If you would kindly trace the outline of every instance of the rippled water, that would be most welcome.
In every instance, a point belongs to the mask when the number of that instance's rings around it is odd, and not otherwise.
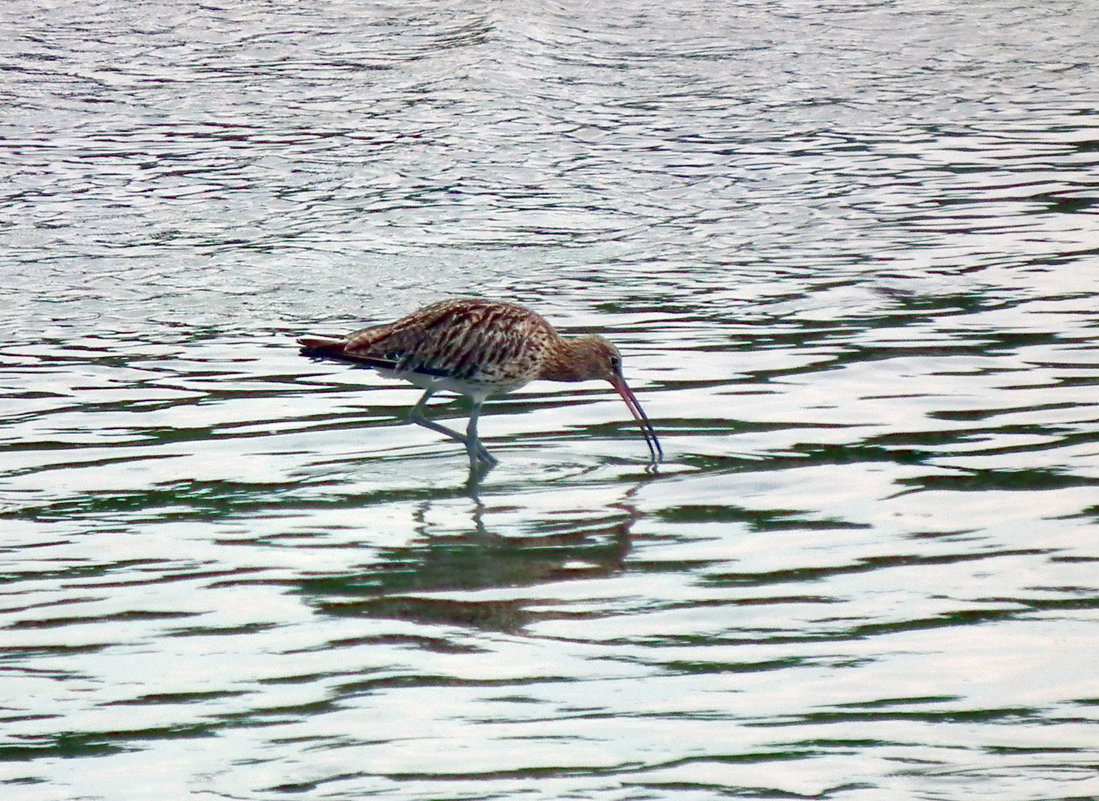
[[[627,2],[622,4],[473,2],[10,2],[0,7],[0,334],[0,587],[0,780],[4,799],[283,798],[583,798],[1078,799],[1099,797],[1099,545],[1099,221],[1098,6],[1087,2]],[[627,410],[606,386],[535,384],[490,406],[480,430],[502,464],[471,487],[460,447],[401,420],[418,392],[359,369],[301,359],[293,342],[303,332],[338,333],[459,293],[528,302],[567,331],[600,330],[616,341],[669,457],[654,473]],[[438,415],[461,422],[462,404],[438,401]]]

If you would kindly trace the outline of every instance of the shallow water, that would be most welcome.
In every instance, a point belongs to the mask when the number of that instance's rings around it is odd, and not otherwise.
[[[4,799],[271,798],[585,798],[1080,799],[1098,796],[1099,349],[1097,8],[1088,3],[643,3],[604,8],[578,3],[25,3],[3,6],[0,226],[0,559],[0,775]],[[501,465],[471,486],[462,448],[401,421],[418,392],[363,370],[301,359],[293,342],[303,332],[338,333],[461,293],[527,302],[568,332],[601,330],[622,348],[628,378],[660,433],[667,459],[655,471],[624,405],[606,386],[539,383],[489,405],[480,432]],[[436,415],[461,426],[464,406],[439,400]]]

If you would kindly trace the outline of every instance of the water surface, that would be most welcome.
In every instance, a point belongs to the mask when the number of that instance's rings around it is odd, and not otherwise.
[[[0,549],[0,774],[4,799],[285,798],[582,798],[1079,799],[1099,796],[1096,545],[1099,518],[1097,49],[1098,10],[1088,3],[770,3],[625,2],[612,10],[581,3],[51,3],[12,1],[0,11],[0,171]],[[537,383],[490,405],[480,431],[501,465],[471,486],[462,448],[402,421],[418,392],[359,369],[301,359],[293,342],[302,332],[339,333],[463,293],[529,303],[569,333],[600,330],[622,348],[628,377],[660,432],[667,459],[655,472],[626,408],[607,386]],[[439,399],[436,414],[461,426],[464,406]]]

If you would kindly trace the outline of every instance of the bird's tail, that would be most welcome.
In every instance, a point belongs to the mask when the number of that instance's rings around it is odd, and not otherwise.
[[[320,357],[338,357],[342,355],[346,344],[346,339],[315,337],[301,337],[298,342],[302,347],[302,354],[307,356]]]

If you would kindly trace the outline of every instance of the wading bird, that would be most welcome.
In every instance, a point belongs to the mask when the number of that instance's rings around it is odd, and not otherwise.
[[[425,391],[411,410],[409,420],[464,444],[472,467],[479,463],[488,468],[497,462],[478,439],[477,422],[485,399],[512,391],[536,379],[571,382],[600,379],[608,381],[622,397],[645,437],[653,463],[664,457],[653,427],[621,374],[622,358],[613,344],[597,334],[563,338],[542,316],[516,304],[476,299],[453,299],[430,304],[397,321],[362,329],[343,338],[301,337],[303,355],[354,362],[374,368],[384,376],[404,379]],[[450,391],[470,398],[472,405],[465,436],[425,417],[426,402],[438,391]]]

